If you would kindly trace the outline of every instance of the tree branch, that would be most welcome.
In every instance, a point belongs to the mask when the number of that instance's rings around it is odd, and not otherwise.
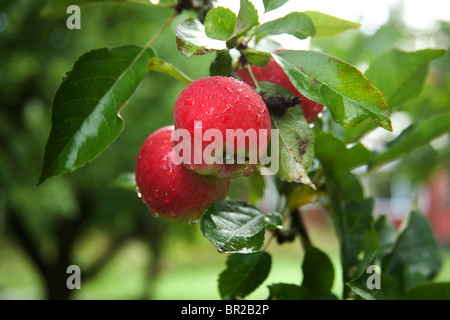
[[[32,238],[30,234],[26,229],[24,225],[19,216],[19,213],[15,210],[9,207],[6,211],[7,220],[12,228],[22,247],[26,252],[44,277],[48,276],[50,268],[49,264],[43,260],[35,241]]]
[[[301,215],[301,211],[298,207],[291,212],[292,223],[291,228],[295,230],[300,236],[302,244],[305,249],[310,246],[311,246],[311,242],[305,226]]]

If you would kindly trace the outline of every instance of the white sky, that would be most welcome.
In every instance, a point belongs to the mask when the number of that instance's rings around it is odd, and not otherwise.
[[[261,23],[281,17],[292,11],[302,11],[311,10],[323,12],[337,17],[357,22],[361,24],[360,30],[369,34],[373,33],[381,26],[387,22],[389,15],[390,7],[397,6],[403,2],[403,19],[408,27],[416,32],[418,37],[414,43],[405,44],[404,50],[415,50],[434,47],[445,48],[450,44],[438,41],[425,34],[437,30],[438,25],[437,20],[450,21],[450,0],[338,0],[291,0],[283,6],[271,12],[264,14],[261,20]],[[309,40],[300,40],[288,35],[272,36],[287,49],[309,49]],[[227,7],[237,13],[239,10],[239,0],[216,0],[217,6],[222,6]],[[261,15],[264,9],[262,0],[252,0]],[[421,37],[421,33],[426,35]]]
[[[388,19],[389,7],[401,1],[400,0],[308,0],[289,0],[285,5],[271,13],[264,15],[262,22],[283,16],[291,11],[300,11],[311,10],[320,11],[337,17],[354,21],[360,22],[366,30],[375,29],[385,23]],[[404,0],[404,19],[409,26],[415,29],[422,29],[433,28],[437,19],[450,21],[450,0]],[[239,5],[239,0],[217,0],[218,6],[228,7],[234,11],[238,11]],[[259,11],[263,10],[262,0],[253,0]]]

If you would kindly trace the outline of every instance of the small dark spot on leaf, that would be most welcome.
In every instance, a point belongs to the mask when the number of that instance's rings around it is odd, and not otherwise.
[[[304,156],[302,155],[305,154],[307,150],[308,144],[308,140],[301,140],[298,145],[298,149],[300,156]]]

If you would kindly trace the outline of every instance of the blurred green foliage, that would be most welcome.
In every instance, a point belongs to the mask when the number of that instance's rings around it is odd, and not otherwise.
[[[165,239],[174,233],[181,234],[190,242],[194,230],[190,226],[170,224],[152,218],[135,193],[108,187],[121,173],[134,171],[135,158],[144,139],[152,132],[161,127],[172,123],[172,108],[176,98],[185,85],[164,74],[154,73],[144,81],[138,92],[122,113],[126,129],[116,142],[93,163],[87,165],[77,173],[51,179],[37,188],[36,184],[42,165],[43,150],[50,128],[50,108],[53,96],[65,72],[69,71],[77,57],[90,50],[97,48],[129,44],[144,45],[171,14],[170,10],[139,5],[95,6],[82,10],[82,30],[67,30],[65,15],[58,19],[42,18],[39,13],[47,1],[39,0],[19,1],[7,0],[0,2],[1,24],[5,26],[0,33],[2,48],[0,52],[0,99],[1,103],[0,134],[1,147],[0,152],[0,246],[8,246],[14,238],[15,246],[22,244],[33,265],[41,274],[59,272],[63,278],[67,277],[63,264],[77,264],[88,273],[96,274],[123,245],[133,238],[141,239],[147,248],[147,255],[158,258]],[[182,67],[184,72],[194,78],[208,75],[209,57],[187,59],[178,53],[173,37],[173,28],[168,30],[155,44],[154,48],[162,58]],[[103,242],[92,254],[86,253],[82,240],[93,237],[94,241],[99,235]],[[49,275],[44,275],[44,285],[48,290],[40,298],[52,296]],[[150,272],[157,267],[146,266],[141,272]],[[0,277],[0,292],[2,288],[3,273]]]

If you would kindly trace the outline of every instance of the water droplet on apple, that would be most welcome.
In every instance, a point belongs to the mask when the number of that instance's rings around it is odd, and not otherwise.
[[[194,224],[198,223],[198,219],[189,219],[189,224],[193,225]]]
[[[141,198],[142,196],[142,195],[138,187],[136,185],[135,189],[138,197]]]

